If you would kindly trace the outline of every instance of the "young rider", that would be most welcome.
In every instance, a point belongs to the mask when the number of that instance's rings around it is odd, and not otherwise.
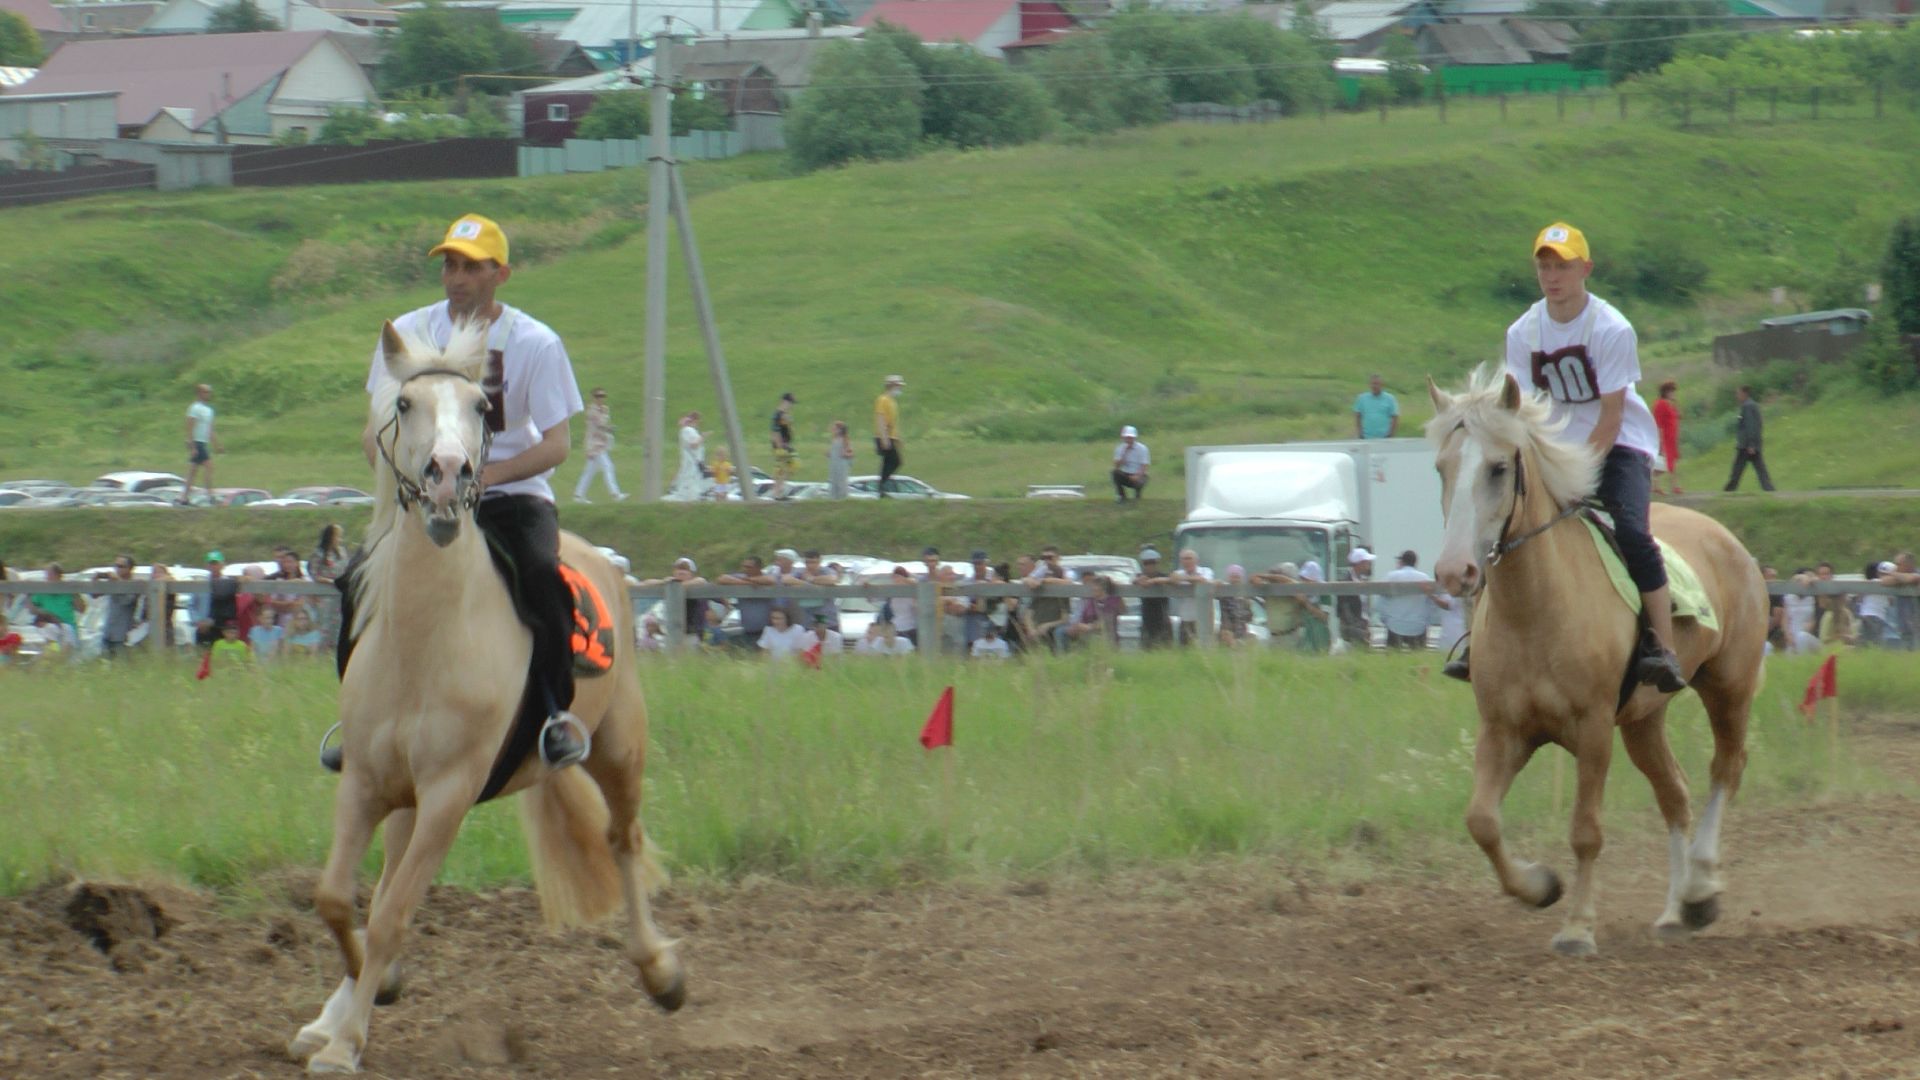
[[[1659,452],[1659,434],[1650,411],[1633,386],[1641,377],[1635,330],[1614,306],[1587,291],[1586,282],[1593,268],[1587,240],[1579,229],[1558,221],[1542,230],[1533,243],[1534,270],[1544,296],[1507,329],[1505,368],[1522,386],[1537,389],[1551,397],[1554,417],[1568,420],[1560,438],[1586,441],[1603,455],[1597,494],[1611,516],[1627,569],[1639,590],[1651,630],[1635,662],[1636,679],[1670,694],[1688,686],[1672,646],[1674,638],[1668,581],[1663,559],[1648,524],[1653,457]],[[1452,677],[1468,678],[1467,653],[1444,669]]]
[[[494,433],[481,479],[485,490],[475,516],[492,547],[505,552],[518,576],[517,611],[534,635],[529,679],[540,688],[549,717],[538,742],[543,761],[555,769],[576,763],[588,753],[590,736],[584,724],[568,710],[574,695],[571,646],[574,601],[559,573],[559,531],[550,476],[569,454],[571,417],[584,409],[577,383],[561,338],[545,324],[495,299],[495,292],[511,275],[508,240],[495,221],[470,213],[453,222],[442,241],[427,254],[443,257],[442,278],[446,299],[400,316],[393,323],[402,336],[417,335],[444,346],[457,320],[487,321],[488,362],[483,383],[491,408],[486,419]],[[345,589],[339,666],[343,674],[350,645],[352,591]],[[381,349],[376,346],[367,387],[372,392],[387,376]],[[369,463],[379,462],[373,424],[362,437]],[[323,753],[323,765],[338,770],[338,748]]]

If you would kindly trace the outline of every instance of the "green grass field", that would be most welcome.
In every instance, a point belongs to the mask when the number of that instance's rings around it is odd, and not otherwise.
[[[1542,222],[1563,214],[1586,226],[1602,264],[1595,290],[1621,300],[1640,328],[1648,376],[1683,378],[1692,487],[1724,475],[1732,380],[1706,359],[1713,334],[1752,325],[1773,285],[1805,293],[1848,264],[1876,263],[1887,224],[1920,201],[1911,152],[1920,124],[1913,115],[1690,128],[1577,108],[1561,123],[1547,100],[1515,102],[1504,124],[1491,103],[1455,103],[1444,126],[1427,112],[1242,126],[1165,126],[1102,138],[789,176],[775,157],[688,166],[694,210],[747,431],[756,449],[776,395],[796,392],[805,477],[819,478],[826,423],[841,416],[862,432],[880,376],[905,372],[906,472],[975,495],[1017,495],[1029,481],[1100,481],[1114,429],[1140,423],[1164,477],[1150,498],[1177,499],[1180,450],[1185,444],[1328,436],[1349,430],[1349,402],[1370,370],[1382,370],[1417,423],[1428,372],[1450,382],[1497,351],[1502,329],[1524,305],[1524,242]],[[610,386],[623,441],[614,455],[628,487],[639,487],[643,175],[636,171],[545,179],[117,196],[8,212],[0,266],[0,368],[10,384],[0,476],[51,475],[81,482],[112,467],[180,468],[180,415],[197,380],[215,384],[225,442],[219,482],[273,488],[365,477],[357,446],[366,360],[380,319],[436,298],[432,265],[420,256],[447,219],[480,208],[508,224],[521,270],[504,295],[562,330],[584,383]],[[1808,392],[1769,399],[1769,456],[1785,488],[1903,482],[1920,440],[1920,409],[1856,391],[1836,372]],[[1624,300],[1607,271],[1649,244],[1685,251],[1710,265],[1706,295],[1690,306]],[[676,260],[668,412],[714,404]]]
[[[1471,695],[1437,676],[1430,658],[1368,656],[1329,660],[1246,653],[1096,656],[1004,666],[844,661],[823,672],[717,659],[645,665],[652,722],[647,823],[679,873],[722,880],[761,873],[801,880],[888,883],[935,878],[1094,873],[1150,861],[1272,856],[1365,869],[1454,858],[1471,847],[1459,820],[1470,785]],[[224,887],[278,867],[318,865],[327,846],[333,781],[313,764],[313,744],[335,716],[335,683],[326,664],[298,663],[196,681],[188,662],[0,671],[10,721],[0,733],[0,789],[7,792],[7,828],[0,831],[0,891],[18,891],[63,874],[161,876]],[[1890,785],[1845,749],[1830,758],[1826,733],[1793,710],[1812,659],[1777,660],[1755,713],[1745,802],[1799,802]],[[524,855],[513,808],[491,804],[474,812],[441,877],[469,887],[525,880]],[[1854,715],[1910,710],[1920,675],[1904,656],[1854,655],[1845,660],[1843,705]],[[1508,823],[1527,845],[1560,853],[1563,827],[1550,752],[1523,776],[1508,803]],[[1608,802],[1610,827],[1656,827],[1650,793],[1621,756]],[[915,737],[941,686],[956,686],[956,748],[949,764],[919,748]],[[1685,696],[1671,717],[1678,756],[1700,778],[1711,747],[1696,699]]]

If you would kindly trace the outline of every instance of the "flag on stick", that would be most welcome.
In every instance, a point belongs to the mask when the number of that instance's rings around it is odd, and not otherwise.
[[[209,678],[211,671],[211,650],[203,651],[201,663],[196,674],[196,679],[203,680]]]
[[[1800,708],[1804,716],[1811,720],[1815,712],[1818,700],[1837,697],[1837,656],[1829,655],[1821,666],[1810,679]]]
[[[942,746],[951,746],[953,742],[953,712],[954,690],[951,685],[944,689],[923,728],[918,739],[927,750]]]
[[[816,640],[815,644],[800,653],[799,658],[804,665],[818,671],[821,667],[823,645],[821,641]]]

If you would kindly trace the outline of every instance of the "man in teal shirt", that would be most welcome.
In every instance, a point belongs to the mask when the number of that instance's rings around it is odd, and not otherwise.
[[[1384,391],[1382,377],[1377,373],[1370,376],[1369,391],[1357,396],[1354,405],[1356,438],[1365,439],[1392,438],[1397,432],[1399,410],[1397,402],[1393,395]]]

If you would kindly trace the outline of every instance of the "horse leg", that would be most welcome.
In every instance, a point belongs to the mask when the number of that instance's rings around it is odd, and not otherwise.
[[[370,907],[378,905],[381,897],[389,889],[395,872],[404,857],[410,843],[417,812],[412,807],[395,809],[389,816],[383,827],[384,858],[382,872],[374,890]],[[377,1006],[390,1005],[399,999],[403,986],[403,967],[397,962],[387,970],[374,1000]],[[364,931],[360,931],[362,942],[364,948]]]
[[[1489,859],[1504,892],[1535,908],[1549,907],[1561,897],[1561,882],[1549,867],[1536,863],[1516,863],[1506,850],[1502,839],[1500,807],[1515,777],[1534,753],[1534,746],[1503,727],[1483,721],[1477,737],[1475,753],[1475,783],[1466,819],[1467,830]]]
[[[355,928],[356,869],[371,842],[373,831],[378,822],[378,812],[353,774],[344,775],[336,792],[333,837],[328,860],[314,893],[315,911],[334,936],[344,958],[345,976],[314,1021],[303,1027],[289,1044],[288,1053],[297,1060],[305,1060],[333,1040],[347,1014],[364,958],[362,939]]]
[[[1689,795],[1684,771],[1672,754],[1665,732],[1665,709],[1663,705],[1655,714],[1621,728],[1622,740],[1630,759],[1648,779],[1668,830],[1669,852],[1669,887],[1664,907],[1654,926],[1656,935],[1664,940],[1684,940],[1690,933],[1682,918],[1683,893],[1689,880],[1689,868],[1687,847],[1690,822]]]
[[[349,1073],[358,1071],[360,1058],[366,1043],[372,1008],[381,982],[398,953],[406,925],[451,846],[475,791],[471,784],[444,783],[421,794],[409,842],[402,857],[370,907],[363,961],[351,988],[351,998],[344,1017],[328,1043],[308,1061],[308,1070],[315,1073]]]
[[[1614,718],[1609,714],[1594,714],[1576,722],[1572,749],[1576,760],[1577,782],[1569,840],[1577,863],[1566,921],[1552,942],[1554,950],[1568,956],[1592,956],[1597,950],[1594,940],[1595,909],[1594,892],[1594,868],[1603,845],[1601,814],[1605,783],[1613,745]]]
[[[1751,684],[1731,689],[1716,679],[1704,679],[1696,689],[1705,704],[1716,746],[1710,767],[1710,792],[1697,824],[1688,857],[1690,864],[1688,882],[1682,896],[1682,916],[1689,929],[1702,929],[1719,917],[1719,895],[1724,888],[1719,872],[1719,830],[1725,810],[1739,788],[1746,763],[1745,743],[1754,688]]]
[[[628,955],[651,999],[666,1012],[677,1011],[685,1002],[684,974],[674,949],[674,942],[661,933],[652,918],[648,896],[651,877],[656,875],[639,813],[644,749],[635,743],[616,714],[600,728],[585,767],[598,786],[610,812],[607,837],[619,869],[628,929]]]

